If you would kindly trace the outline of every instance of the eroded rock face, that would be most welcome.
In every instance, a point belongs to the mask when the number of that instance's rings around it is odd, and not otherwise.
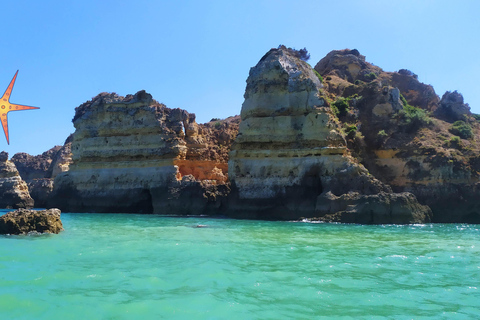
[[[369,80],[367,75],[372,72],[376,72],[381,69],[365,62],[365,56],[361,55],[358,50],[354,49],[353,50],[347,49],[342,50],[334,50],[329,53],[315,65],[315,70],[321,74],[324,75],[336,76],[349,82],[353,82],[356,80]]]
[[[385,81],[391,86],[398,88],[401,93],[411,105],[430,111],[433,111],[438,105],[440,100],[433,87],[430,85],[425,84],[419,81],[417,76],[410,71],[402,69],[397,72],[385,72],[380,75],[380,80]]]
[[[403,69],[396,72],[386,72],[366,62],[362,56],[352,56],[347,49],[330,53],[322,64],[317,64],[317,69],[324,78],[324,94],[334,101],[342,98],[349,101],[348,109],[343,116],[338,116],[343,129],[355,125],[356,131],[348,136],[347,145],[357,159],[377,178],[392,188],[394,192],[412,192],[419,202],[429,206],[433,212],[432,222],[449,223],[480,223],[480,201],[478,197],[480,170],[480,150],[476,142],[480,133],[480,125],[471,113],[461,94],[455,91],[444,94],[441,101],[431,86],[421,83],[413,72]],[[457,136],[451,125],[458,120],[463,120],[463,127],[470,130],[469,138]],[[346,73],[346,65],[357,62],[361,69],[356,77]]]
[[[0,234],[10,234],[14,235],[25,234],[32,232],[41,233],[53,233],[58,234],[59,232],[64,230],[60,217],[61,213],[59,209],[39,210],[41,211],[22,209],[18,209],[18,210],[10,212],[0,217]]]
[[[8,153],[4,152],[0,152],[0,208],[29,208],[33,207],[34,202],[29,193],[27,184],[21,178],[14,163],[8,160]]]
[[[232,191],[229,207],[233,215],[246,218],[277,219],[291,219],[321,217],[343,211],[348,222],[371,223],[409,223],[419,221],[428,221],[430,217],[428,208],[419,204],[412,194],[400,195],[392,194],[390,188],[371,176],[363,166],[356,163],[347,150],[345,138],[340,130],[338,122],[319,91],[323,86],[309,65],[280,48],[270,50],[250,72],[241,114],[242,118],[237,138],[230,153],[229,174],[232,185]],[[354,52],[347,57],[354,65],[361,64],[362,58]],[[345,62],[344,76],[348,78],[354,74],[356,69]],[[345,195],[356,191],[355,198]],[[390,95],[399,99],[393,90]],[[378,213],[374,213],[378,208],[384,208]]]
[[[72,162],[72,152],[71,154],[72,136],[74,135],[70,135],[66,140],[63,146],[59,150],[53,158],[53,160],[50,166],[46,177],[52,179],[53,179],[60,173],[68,171],[69,167]]]
[[[110,93],[103,93],[78,107],[73,122],[76,129],[71,147],[73,161],[68,171],[59,173],[55,179],[54,188],[49,205],[58,207],[65,211],[110,212],[128,212],[174,214],[203,214],[215,209],[221,201],[216,204],[207,195],[206,180],[217,189],[225,188],[226,176],[226,164],[219,149],[211,145],[212,136],[208,134],[216,131],[205,125],[198,125],[195,121],[195,115],[181,109],[171,109],[153,100],[151,95],[143,91],[123,97]],[[228,122],[222,121],[219,126],[227,126]],[[227,133],[226,140],[231,140]],[[224,192],[218,191],[219,196]]]
[[[53,180],[58,173],[68,171],[71,161],[71,138],[69,137],[63,146],[56,146],[45,152],[37,156],[33,156],[26,153],[17,153],[12,158],[12,162],[14,162],[22,179],[27,183],[31,197],[34,199],[35,207],[40,208],[45,207],[48,199],[53,189]]]
[[[14,162],[20,174],[25,181],[30,181],[36,179],[41,179],[46,178],[47,174],[52,163],[53,159],[61,148],[61,146],[56,146],[51,149],[41,154],[42,155],[33,156],[26,153],[17,153],[12,157],[11,161]]]
[[[377,84],[381,87],[388,86],[398,89],[403,96],[413,105],[431,111],[435,110],[439,104],[439,99],[432,86],[420,82],[417,75],[407,69],[402,69],[397,72],[385,72],[379,67],[367,62],[365,56],[361,55],[356,49],[346,49],[342,50],[334,50],[329,53],[315,65],[315,70],[318,72],[326,79],[325,86],[326,91],[336,96],[349,96],[363,89],[365,85],[374,81],[373,85]]]
[[[438,107],[433,114],[441,119],[445,120],[449,122],[453,122],[459,120],[465,120],[466,116],[470,115],[470,107],[464,103],[463,95],[455,91],[451,92],[447,91],[442,97]]]

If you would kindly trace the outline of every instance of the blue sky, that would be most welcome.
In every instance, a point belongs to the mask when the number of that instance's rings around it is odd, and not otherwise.
[[[196,115],[199,123],[240,113],[248,72],[268,50],[281,44],[299,49],[306,47],[311,55],[310,64],[314,65],[332,49],[356,48],[372,63],[390,72],[405,68],[417,73],[420,81],[433,85],[440,97],[447,90],[459,90],[474,113],[480,113],[480,87],[476,78],[480,73],[480,18],[480,1],[379,0],[351,1],[269,1],[265,0],[221,1],[98,1],[27,1],[17,0],[2,3],[2,45],[0,52],[0,90],[5,90],[17,69],[20,69],[10,102],[40,107],[41,109],[9,113],[10,145],[0,136],[0,149],[10,153],[25,152],[35,155],[63,142],[75,130],[71,122],[75,107],[104,91],[125,95],[144,89],[170,108],[182,108]]]

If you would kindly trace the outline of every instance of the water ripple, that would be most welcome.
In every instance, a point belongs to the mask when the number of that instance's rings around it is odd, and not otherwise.
[[[26,318],[31,319],[67,318],[71,319],[188,318],[202,319],[357,318],[406,318],[476,318],[480,312],[480,230],[474,225],[457,225],[367,226],[227,220],[219,220],[195,217],[186,218],[134,215],[62,214],[66,231],[56,236],[14,237],[0,237],[0,315],[2,319]]]

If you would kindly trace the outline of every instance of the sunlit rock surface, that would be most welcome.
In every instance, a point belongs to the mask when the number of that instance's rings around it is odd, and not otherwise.
[[[232,138],[227,135],[220,139],[213,138],[215,129],[207,125],[198,125],[195,121],[195,115],[180,109],[171,109],[152,99],[152,96],[143,90],[133,95],[122,97],[112,93],[102,93],[77,108],[73,122],[76,129],[71,147],[73,163],[69,167],[68,171],[59,173],[55,179],[54,189],[49,205],[58,207],[65,211],[160,213],[165,214],[204,214],[216,209],[222,202],[218,199],[228,192],[226,160],[220,148],[213,147],[212,138],[216,144],[225,143],[225,147],[229,148]],[[232,134],[236,134],[234,120],[219,121],[218,127],[232,127]]]
[[[321,94],[322,83],[309,65],[296,57],[284,47],[270,50],[250,71],[241,114],[242,120],[237,138],[230,153],[229,174],[232,185],[232,192],[229,207],[234,216],[267,219],[297,219],[301,217],[323,219],[329,221],[364,223],[409,223],[430,221],[429,207],[421,206],[410,193],[392,194],[390,188],[371,176],[367,170],[353,159],[347,149],[345,139],[338,122]],[[347,67],[350,73],[356,74],[355,67]]]
[[[14,163],[8,160],[8,152],[0,152],[0,208],[33,208],[34,202],[29,193],[27,184],[22,179]]]
[[[314,67],[324,78],[324,94],[333,102],[343,99],[348,102],[348,110],[338,118],[344,130],[354,125],[357,130],[347,136],[347,146],[352,151],[352,155],[368,169],[370,173],[397,192],[412,192],[419,202],[429,206],[433,213],[433,222],[450,223],[458,222],[469,223],[480,223],[480,155],[480,146],[478,142],[480,131],[479,116],[471,113],[469,105],[465,103],[462,95],[456,91],[447,92],[440,98],[435,92],[432,86],[420,82],[417,75],[407,69],[401,69],[396,72],[387,72],[372,64],[366,62],[365,57],[356,50],[333,50]],[[460,126],[460,130],[455,130],[453,126]]]
[[[40,233],[53,233],[58,234],[59,232],[64,230],[60,217],[61,213],[59,209],[38,210],[18,209],[18,210],[7,213],[0,217],[0,234],[11,234],[15,235],[22,234],[26,234],[31,232]]]

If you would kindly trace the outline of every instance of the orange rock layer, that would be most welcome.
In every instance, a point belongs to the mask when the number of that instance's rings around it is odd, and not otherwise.
[[[228,163],[223,163],[214,161],[202,160],[174,160],[174,165],[177,165],[179,169],[178,170],[177,179],[181,180],[183,176],[190,175],[194,176],[196,180],[215,180],[219,183],[223,183],[227,181],[228,171]]]

